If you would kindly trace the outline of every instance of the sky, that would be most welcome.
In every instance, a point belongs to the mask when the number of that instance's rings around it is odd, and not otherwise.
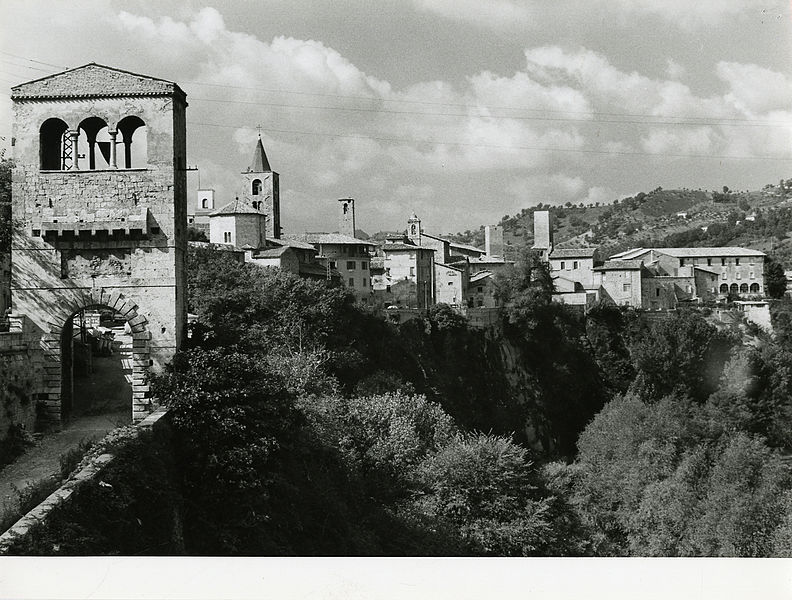
[[[337,198],[355,197],[357,226],[368,232],[403,229],[413,211],[422,219],[425,230],[440,234],[479,228],[538,203],[605,203],[653,188],[754,189],[792,177],[792,17],[789,0],[226,0],[213,4],[171,0],[0,0],[0,148],[11,150],[10,86],[92,62],[177,82],[187,94],[188,164],[199,168],[201,186],[215,188],[218,206],[234,199],[243,181],[239,174],[250,164],[259,129],[272,168],[280,174],[281,220],[286,233],[336,230]]]

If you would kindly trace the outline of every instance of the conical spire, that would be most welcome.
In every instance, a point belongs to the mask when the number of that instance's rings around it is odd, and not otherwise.
[[[270,172],[272,171],[267,158],[260,135],[259,135],[252,163],[249,169],[250,172]]]

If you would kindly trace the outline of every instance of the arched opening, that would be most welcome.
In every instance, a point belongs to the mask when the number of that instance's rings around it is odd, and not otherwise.
[[[203,198],[201,204],[202,208],[204,209],[208,209],[209,207],[209,202],[207,198]]]
[[[723,284],[720,285],[720,293],[724,294],[728,294],[729,290],[728,284],[723,283]]]
[[[744,283],[740,285],[740,293],[748,293],[749,289],[749,287],[747,283]]]
[[[261,206],[261,201],[254,201],[253,200],[252,205],[255,210],[260,210]]]
[[[108,169],[111,165],[111,139],[108,127],[104,120],[94,116],[83,120],[79,126],[78,147],[80,151],[80,168],[92,170],[99,169]]]
[[[144,168],[147,164],[148,160],[147,153],[147,129],[144,121],[136,116],[128,116],[118,122],[118,130],[121,135],[120,145],[118,159],[118,166],[124,168]]]
[[[252,183],[252,195],[259,195],[261,194],[262,186],[262,181],[259,179],[254,179]]]
[[[115,310],[101,306],[94,306],[79,311],[65,321],[60,341],[61,359],[61,382],[60,413],[62,419],[106,420],[112,425],[129,424],[132,420],[133,377],[134,371],[132,331],[126,320]]]
[[[63,170],[71,167],[71,154],[66,152],[71,149],[71,139],[63,140],[67,135],[68,125],[60,119],[56,118],[49,118],[40,126],[40,145],[39,149],[40,157],[40,168],[43,170]]]
[[[759,293],[760,289],[760,287],[758,283],[752,283],[750,286],[750,292],[753,293]]]
[[[734,283],[732,285],[731,283],[729,290],[731,294],[736,295],[739,293],[739,288],[738,284]]]

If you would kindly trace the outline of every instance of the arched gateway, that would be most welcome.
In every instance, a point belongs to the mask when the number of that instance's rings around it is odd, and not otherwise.
[[[13,314],[24,318],[29,347],[41,349],[29,359],[45,374],[35,395],[52,420],[61,420],[70,391],[73,337],[69,337],[74,316],[87,309],[110,310],[128,323],[131,334],[132,420],[143,419],[151,408],[145,374],[167,362],[181,345],[186,319],[186,96],[175,83],[92,64],[12,87],[14,151],[12,202],[13,221],[11,297]]]

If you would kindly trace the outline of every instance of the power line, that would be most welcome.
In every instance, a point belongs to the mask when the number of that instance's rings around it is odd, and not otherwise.
[[[45,62],[17,55],[7,52],[0,50],[0,53],[16,58],[43,65],[61,69],[67,69],[68,67],[63,66]]]
[[[47,73],[51,73],[53,69],[44,69],[28,65],[20,65],[16,63],[11,61],[11,59],[5,58],[0,57],[0,61],[6,62],[9,65],[17,68],[30,69]]]
[[[564,148],[540,146],[519,146],[488,144],[479,144],[464,142],[453,142],[433,140],[424,140],[404,138],[396,138],[323,132],[316,132],[267,128],[267,131],[279,133],[325,137],[370,140],[416,144],[430,144],[452,146],[520,150],[532,150],[548,152],[563,152],[593,154],[679,158],[697,158],[735,160],[765,160],[792,161],[792,157],[771,156],[767,155],[761,156],[720,155],[669,153],[656,153],[632,151],[601,150],[574,148]],[[231,129],[252,129],[251,127],[243,126],[227,125],[187,120],[188,125],[199,125]]]
[[[554,122],[572,122],[582,124],[626,124],[649,125],[721,126],[736,127],[767,127],[781,125],[792,125],[792,121],[738,123],[713,121],[707,122],[685,121],[647,121],[616,119],[608,119],[584,120],[565,117],[553,117],[493,115],[486,114],[474,115],[463,113],[430,112],[354,107],[298,105],[293,104],[215,99],[192,97],[191,100],[208,102],[263,106],[277,108],[340,111],[432,116],[463,117],[467,118],[472,117],[490,119],[505,119]]]
[[[476,103],[452,103],[363,96],[347,95],[327,93],[265,88],[261,87],[239,86],[193,81],[185,81],[184,84],[190,84],[233,89],[237,89],[285,94],[338,98],[371,101],[439,106],[446,106],[462,108],[474,108],[490,110],[518,110],[528,112],[574,114],[593,116],[628,117],[636,118],[693,119],[704,121],[713,121],[711,117],[697,117],[662,114],[628,113],[566,110],[558,109],[543,109],[509,106],[495,106]],[[719,122],[727,121],[757,123],[788,123],[784,122],[763,121],[754,119],[734,117],[720,117]]]

